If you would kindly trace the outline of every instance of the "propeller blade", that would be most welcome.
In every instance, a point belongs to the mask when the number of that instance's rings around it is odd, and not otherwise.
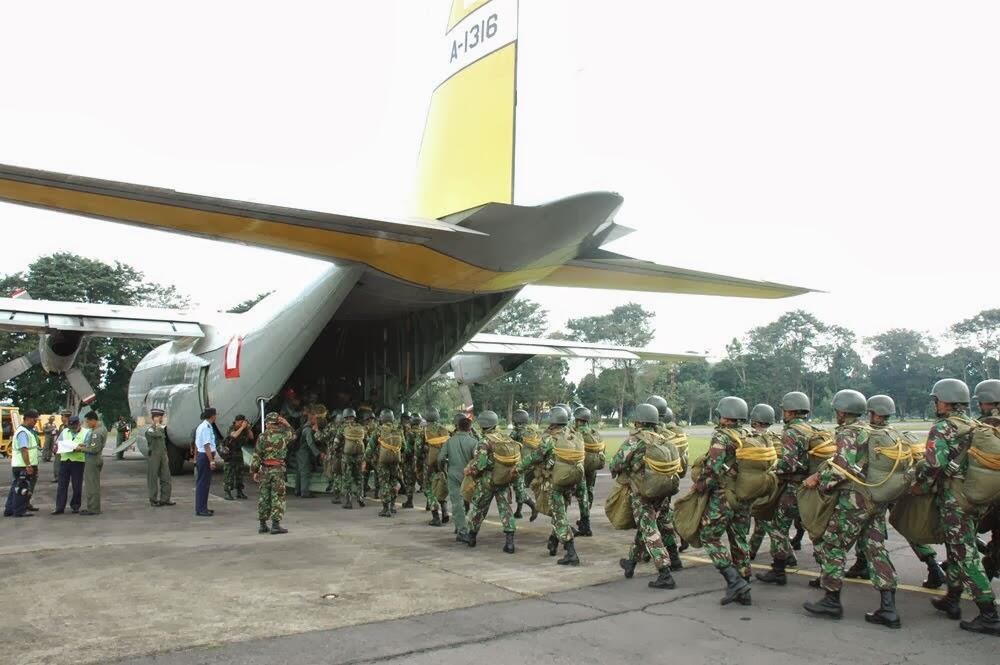
[[[80,398],[84,404],[91,404],[96,398],[95,393],[88,381],[81,370],[75,367],[68,370],[65,374],[67,380],[74,391]]]
[[[38,351],[34,351],[26,355],[19,357],[6,363],[0,367],[0,384],[4,383],[18,376],[40,362],[40,357]]]

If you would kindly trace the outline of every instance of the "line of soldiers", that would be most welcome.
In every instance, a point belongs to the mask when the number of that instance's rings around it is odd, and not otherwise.
[[[810,403],[806,394],[791,391],[781,401],[784,429],[780,440],[766,432],[775,419],[771,407],[758,404],[751,412],[744,400],[729,395],[717,405],[718,423],[705,456],[692,464],[693,491],[675,504],[693,506],[694,532],[727,584],[721,603],[750,605],[750,547],[748,536],[752,513],[769,505],[775,510],[758,524],[769,536],[773,561],[770,572],[756,575],[759,582],[787,585],[786,568],[793,556],[788,534],[800,510],[810,510],[810,530],[822,576],[809,584],[824,591],[823,598],[803,605],[810,614],[840,619],[844,614],[840,599],[847,555],[855,545],[862,552],[869,577],[880,595],[880,607],[864,616],[867,622],[897,629],[902,625],[895,605],[896,573],[886,547],[886,513],[908,504],[912,497],[928,497],[947,553],[943,576],[948,584],[947,596],[931,601],[934,608],[953,620],[961,619],[960,597],[964,588],[969,591],[980,612],[973,620],[959,623],[964,630],[1000,637],[1000,625],[994,596],[977,547],[977,527],[1000,511],[1000,380],[982,381],[974,391],[982,418],[977,421],[966,415],[971,399],[967,385],[955,378],[938,381],[931,391],[937,416],[924,446],[908,440],[887,423],[896,410],[891,398],[881,394],[868,399],[856,390],[841,390],[832,399],[838,425],[832,434],[809,425]],[[664,476],[681,476],[680,454],[658,427],[660,413],[650,404],[636,407],[635,428],[610,464],[613,476],[627,488],[638,533],[627,557],[619,563],[630,578],[643,550],[651,556],[660,574],[649,586],[672,589],[675,584],[670,574],[674,532],[670,497],[677,489],[664,485]],[[939,585],[942,572],[932,547],[910,543],[929,571],[925,586]],[[813,496],[820,497],[821,510],[813,516]]]

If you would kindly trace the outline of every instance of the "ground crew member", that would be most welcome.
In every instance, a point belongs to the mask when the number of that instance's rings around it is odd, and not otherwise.
[[[55,447],[56,436],[59,431],[55,424],[55,416],[51,414],[48,418],[43,430],[44,436],[44,445],[42,461],[49,462],[52,460]]]
[[[549,491],[552,528],[548,543],[549,556],[555,556],[560,543],[564,545],[565,555],[556,562],[561,565],[569,565],[578,566],[580,562],[575,546],[573,534],[568,522],[567,509],[576,488],[560,488],[553,485]],[[566,409],[556,406],[550,411],[548,420],[549,424],[537,449],[523,456],[519,470],[523,472],[537,464],[536,473],[549,473],[554,468],[556,461],[555,447],[557,438],[572,438],[573,434],[567,430],[570,417]]]
[[[702,494],[709,493],[708,503],[702,518],[700,538],[713,564],[727,582],[726,595],[720,600],[723,605],[736,601],[744,605],[750,605],[750,585],[747,579],[750,573],[749,548],[747,540],[749,528],[749,506],[741,504],[731,505],[724,490],[727,477],[736,469],[736,458],[737,440],[747,435],[741,428],[748,418],[748,408],[746,402],[738,397],[729,396],[721,399],[717,407],[719,422],[712,437],[706,457],[702,475],[694,484],[694,491]],[[728,536],[729,550],[722,543],[722,536]]]
[[[295,494],[303,498],[314,498],[310,486],[314,460],[319,457],[320,452],[316,444],[316,438],[319,431],[317,410],[311,408],[306,411],[306,422],[302,425],[299,435],[299,443],[295,454],[296,466],[296,485]]]
[[[514,411],[512,415],[513,427],[510,437],[522,445],[522,458],[528,451],[536,449],[541,440],[540,434],[535,426],[530,423],[530,417],[526,410],[519,409]],[[538,516],[537,508],[527,489],[531,483],[533,475],[533,470],[529,468],[526,472],[517,474],[514,489],[517,503],[514,517],[518,519],[522,518],[522,505],[528,505],[531,511],[530,522],[534,522]]]
[[[861,538],[869,565],[873,585],[880,593],[881,601],[879,609],[864,615],[867,622],[898,629],[901,625],[895,604],[897,576],[885,545],[887,534],[885,520],[887,504],[876,504],[858,490],[856,485],[843,485],[847,477],[841,468],[864,481],[869,474],[869,444],[870,430],[860,419],[868,408],[866,398],[860,392],[847,389],[835,393],[832,403],[838,426],[835,431],[837,452],[827,465],[804,481],[806,487],[837,495],[837,502],[826,532],[817,547],[822,571],[820,583],[826,594],[819,602],[806,602],[803,607],[812,614],[840,619],[844,613],[840,598],[847,552]]]
[[[585,482],[577,489],[577,497],[581,516],[577,524],[578,528],[574,535],[588,537],[592,536],[590,521],[590,509],[592,505],[596,483],[597,471],[604,468],[606,461],[604,451],[604,443],[596,427],[592,426],[590,422],[592,416],[590,410],[585,407],[579,407],[573,412],[575,432],[584,439],[585,453]]]
[[[963,584],[970,590],[980,614],[971,621],[960,621],[960,627],[971,632],[1000,636],[1000,620],[995,603],[995,597],[979,556],[976,541],[977,523],[986,513],[985,507],[971,505],[952,487],[951,478],[964,478],[968,465],[967,452],[969,448],[973,423],[966,413],[970,399],[968,386],[958,379],[941,379],[932,389],[937,419],[929,431],[924,460],[919,466],[923,489],[934,492],[944,536],[947,559],[946,573],[948,580],[948,589],[945,597],[931,601],[932,605],[951,619],[961,619],[960,602]],[[976,393],[982,408],[992,411],[997,403],[985,401],[997,398],[988,385]]]
[[[755,576],[762,582],[783,585],[787,583],[785,568],[794,560],[793,547],[789,537],[790,528],[800,519],[796,494],[802,481],[809,473],[809,436],[804,431],[809,427],[806,420],[811,410],[809,398],[803,392],[793,391],[782,396],[781,405],[784,426],[778,458],[774,470],[784,488],[773,519],[766,524],[772,558],[772,569],[766,573],[759,573]],[[820,584],[817,580],[809,585],[818,588]]]
[[[469,547],[475,547],[478,532],[491,504],[495,499],[505,537],[504,552],[510,554],[515,552],[516,523],[511,506],[513,482],[517,475],[517,466],[520,461],[520,446],[506,434],[497,430],[499,418],[495,412],[487,410],[480,413],[478,421],[483,433],[483,438],[476,450],[468,471],[475,481],[476,485],[470,505],[470,513],[468,543]]]
[[[244,479],[246,472],[246,466],[243,454],[244,447],[253,447],[254,435],[249,422],[244,415],[237,415],[228,434],[228,455],[224,462],[224,500],[233,500],[232,491],[236,490],[236,499],[246,499]]]
[[[656,431],[659,420],[659,412],[653,404],[639,404],[636,408],[633,420],[636,431],[630,433],[612,459],[609,466],[612,476],[617,479],[623,477],[630,487],[629,498],[637,529],[635,538],[625,558],[619,561],[626,578],[631,578],[642,552],[648,552],[658,572],[658,577],[649,583],[650,588],[673,589],[676,585],[671,573],[673,559],[680,563],[676,546],[668,553],[660,528],[661,522],[673,533],[669,495],[660,501],[645,498],[634,488],[635,482],[649,472],[645,458],[648,438],[661,436]],[[679,475],[680,463],[679,458],[672,475]]]
[[[378,516],[390,518],[395,512],[395,499],[400,476],[400,464],[403,442],[403,432],[395,420],[394,413],[389,409],[383,409],[379,416],[379,425],[368,441],[367,457],[376,468],[379,485],[379,494],[383,508]]]
[[[39,412],[29,409],[24,412],[22,423],[14,432],[11,454],[11,469],[12,475],[11,486],[4,508],[4,517],[29,517],[33,515],[28,511],[32,479],[37,477],[39,458],[39,441],[35,429]]]
[[[254,481],[259,483],[258,515],[259,523],[259,533],[282,534],[289,532],[279,524],[285,514],[286,503],[285,467],[287,456],[287,449],[296,434],[288,421],[273,411],[266,415],[264,422],[264,431],[258,436],[251,462],[251,471]]]
[[[359,507],[365,507],[363,488],[363,458],[365,435],[365,429],[361,424],[356,422],[356,412],[350,408],[345,408],[342,414],[343,424],[337,434],[338,446],[343,452],[342,461],[343,473],[344,509],[353,509],[352,497],[357,498]]]
[[[151,418],[151,425],[145,430],[144,435],[147,445],[147,481],[150,504],[155,507],[177,505],[171,500],[172,482],[169,467],[169,461],[167,449],[168,442],[166,429],[162,424],[164,413],[162,409],[155,408],[150,410]]]
[[[84,502],[87,507],[80,511],[80,515],[88,516],[101,514],[101,473],[103,466],[103,450],[106,444],[108,433],[96,412],[90,411],[85,416],[85,420],[88,431],[84,446],[85,461],[83,482]]]
[[[202,423],[197,427],[195,435],[195,470],[196,474],[195,489],[195,512],[197,517],[210,517],[214,515],[214,511],[208,508],[208,498],[211,484],[212,474],[216,465],[215,458],[217,447],[215,421],[217,417],[217,412],[215,408],[209,407],[202,414]]]
[[[466,512],[461,490],[465,467],[472,458],[478,445],[478,440],[471,434],[472,422],[464,413],[462,418],[457,420],[457,428],[444,445],[439,453],[437,462],[439,470],[447,474],[449,499],[451,503],[457,542],[468,543],[468,532],[466,520]]]
[[[79,417],[67,415],[67,426],[60,436],[60,440],[73,447],[70,452],[64,452],[59,455],[59,475],[56,498],[56,506],[51,514],[56,515],[63,514],[66,506],[68,490],[72,485],[72,495],[69,500],[70,507],[74,514],[80,511],[85,459],[83,448],[87,433],[82,430]]]
[[[68,427],[68,423],[71,413],[68,409],[60,412],[61,422],[60,426],[57,431],[55,437],[55,444],[56,448],[53,449],[54,454],[62,434]],[[56,483],[60,479],[61,455],[57,453],[53,455],[53,479],[51,482]]]
[[[447,507],[447,500],[439,501],[434,490],[435,481],[443,480],[447,483],[444,472],[440,470],[437,463],[442,449],[450,436],[446,427],[439,423],[439,411],[435,408],[431,408],[424,415],[426,423],[420,435],[420,446],[423,451],[422,455],[425,466],[424,471],[424,479],[422,487],[427,504],[431,508],[432,516],[430,526],[439,527],[449,522],[450,518]]]
[[[781,453],[781,437],[769,429],[775,422],[775,413],[773,407],[764,403],[753,406],[750,413],[750,421],[751,429],[755,436],[761,437],[772,445],[779,454]],[[750,555],[751,560],[755,559],[764,537],[769,528],[766,521],[755,518],[753,530],[749,539]],[[785,565],[795,567],[798,561],[792,553],[786,561]]]

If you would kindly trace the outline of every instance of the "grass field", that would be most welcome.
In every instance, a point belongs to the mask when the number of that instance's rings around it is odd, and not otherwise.
[[[710,441],[710,437],[704,436],[688,436],[689,443],[688,458],[692,461],[706,452]],[[601,434],[606,444],[606,456],[609,462],[624,441],[625,435],[619,432]]]

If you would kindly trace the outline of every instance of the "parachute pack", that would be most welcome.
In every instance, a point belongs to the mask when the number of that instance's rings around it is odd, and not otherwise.
[[[402,432],[396,429],[381,431],[378,435],[378,444],[379,448],[378,452],[377,463],[382,466],[391,466],[399,463],[401,458],[401,451],[404,443]]]
[[[777,453],[772,444],[771,440],[764,436],[753,434],[744,437],[738,430],[726,428],[722,430],[735,445],[736,475],[729,484],[729,488],[738,502],[752,501],[770,494],[777,484],[777,478],[772,471],[777,459]]]
[[[907,491],[912,483],[913,454],[911,448],[912,438],[902,434],[891,428],[870,428],[861,424],[855,424],[856,428],[869,430],[866,478],[862,479],[848,470],[830,462],[831,467],[847,478],[853,489],[868,497],[874,504],[886,504],[896,501]]]
[[[516,468],[521,460],[520,445],[505,433],[495,431],[485,435],[486,441],[490,443],[492,447],[494,461],[491,481],[494,486],[505,486],[514,481]]]
[[[346,425],[343,431],[344,445],[344,454],[349,455],[359,455],[363,453],[366,431],[363,425],[355,423]]]
[[[426,454],[426,466],[435,469],[437,468],[437,460],[441,449],[448,440],[449,436],[447,429],[439,424],[432,424],[424,428],[424,441],[427,445]]]
[[[604,468],[606,463],[605,454],[605,445],[599,434],[594,430],[588,427],[579,434],[583,440],[585,453],[584,468],[587,473],[592,473]]]
[[[836,453],[836,444],[833,432],[816,428],[811,425],[803,423],[799,423],[789,426],[807,437],[808,457],[808,471],[810,475],[816,473],[822,464]]]
[[[585,453],[583,440],[565,428],[553,435],[555,464],[553,468],[551,481],[554,486],[561,489],[567,489],[575,487],[584,477],[584,465]]]
[[[523,434],[521,442],[521,445],[532,450],[537,449],[541,442],[541,435],[537,426],[533,424],[529,424],[523,428]]]
[[[652,430],[642,430],[636,434],[645,444],[644,469],[641,476],[632,479],[635,490],[643,498],[651,500],[661,500],[677,493],[679,486],[681,466],[680,456],[676,448],[668,438]]]
[[[966,499],[974,505],[987,505],[1000,503],[1000,428],[980,421],[955,418],[948,419],[958,427],[960,435],[969,436],[969,446],[963,450],[955,461],[960,464],[963,455],[968,463],[961,489]]]

